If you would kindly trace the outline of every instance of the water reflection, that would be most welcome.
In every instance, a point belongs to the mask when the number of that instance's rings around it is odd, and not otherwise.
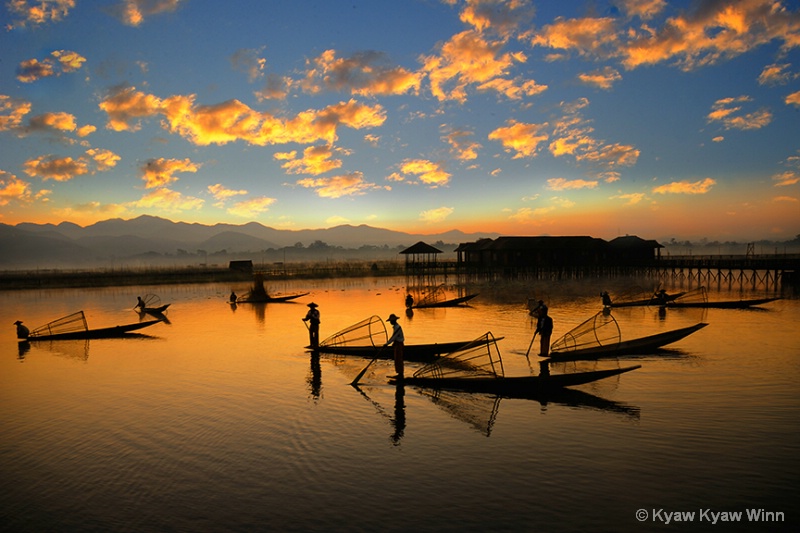
[[[322,381],[322,377],[319,352],[313,351],[310,354],[310,370],[307,381],[309,386],[309,392],[311,397],[315,400],[319,400],[321,397]]]
[[[351,386],[360,393],[362,397],[372,404],[380,415],[388,420],[392,430],[389,439],[393,445],[398,446],[400,444],[405,432],[406,426],[405,397],[405,386],[401,383],[395,384],[394,402],[394,406],[391,411],[372,398],[365,390],[367,387],[362,387],[357,384]]]

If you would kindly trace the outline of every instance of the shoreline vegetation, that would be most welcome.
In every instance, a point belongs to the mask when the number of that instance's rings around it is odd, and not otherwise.
[[[401,276],[405,274],[405,263],[401,261],[347,261],[349,262],[290,263],[277,268],[262,269],[255,265],[253,271],[245,271],[216,266],[151,267],[115,269],[40,269],[0,271],[0,290],[17,290],[51,288],[70,288],[145,285],[180,284],[225,282],[252,283],[254,273],[261,273],[266,280],[315,279],[349,278],[356,277],[380,277]]]

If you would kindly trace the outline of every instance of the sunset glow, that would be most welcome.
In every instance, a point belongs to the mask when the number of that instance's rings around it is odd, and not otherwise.
[[[110,218],[130,219],[145,214],[184,222],[244,224],[251,221],[286,230],[361,224],[429,235],[455,229],[513,235],[588,235],[607,239],[627,233],[655,239],[791,239],[800,232],[800,5],[784,0],[546,2],[538,0],[469,0],[314,2],[171,0],[115,0],[101,4],[80,0],[17,0],[2,3],[0,105],[0,223],[92,223]]]

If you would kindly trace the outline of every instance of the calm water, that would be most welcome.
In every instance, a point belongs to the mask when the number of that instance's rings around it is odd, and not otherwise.
[[[309,339],[302,319],[312,298],[322,310],[322,338],[372,315],[403,314],[404,279],[280,283],[269,287],[275,293],[312,292],[297,303],[228,306],[229,284],[9,292],[0,293],[0,443],[0,529],[11,531],[498,531],[796,531],[800,481],[800,300],[781,300],[758,310],[671,310],[661,317],[654,308],[633,308],[614,312],[625,339],[707,321],[710,325],[658,355],[633,358],[641,370],[579,388],[585,395],[570,404],[458,394],[433,398],[419,390],[385,385],[385,375],[393,373],[390,362],[375,363],[358,390],[347,385],[369,360],[314,358],[303,349]],[[531,373],[524,355],[534,331],[525,306],[528,297],[546,298],[555,322],[554,340],[599,310],[599,290],[622,290],[622,282],[607,285],[485,285],[469,308],[421,310],[402,321],[408,343],[472,339],[490,330],[497,337],[508,375]],[[156,324],[137,339],[33,343],[21,353],[12,323],[19,318],[32,328],[83,308],[91,328],[138,321],[135,296],[156,292],[169,307],[169,324]],[[783,513],[784,522],[751,522],[745,513],[750,509]],[[553,372],[628,364],[613,360],[555,367]],[[695,512],[693,523],[665,524],[668,512]],[[715,512],[743,512],[740,522],[710,524]],[[739,291],[710,292],[710,299],[739,299]],[[640,508],[649,514],[643,522],[636,519]]]

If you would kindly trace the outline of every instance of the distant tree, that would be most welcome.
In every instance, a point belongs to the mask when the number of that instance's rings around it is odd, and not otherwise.
[[[300,249],[304,248],[304,246],[302,242],[298,242],[296,243],[295,243],[294,247]]]

